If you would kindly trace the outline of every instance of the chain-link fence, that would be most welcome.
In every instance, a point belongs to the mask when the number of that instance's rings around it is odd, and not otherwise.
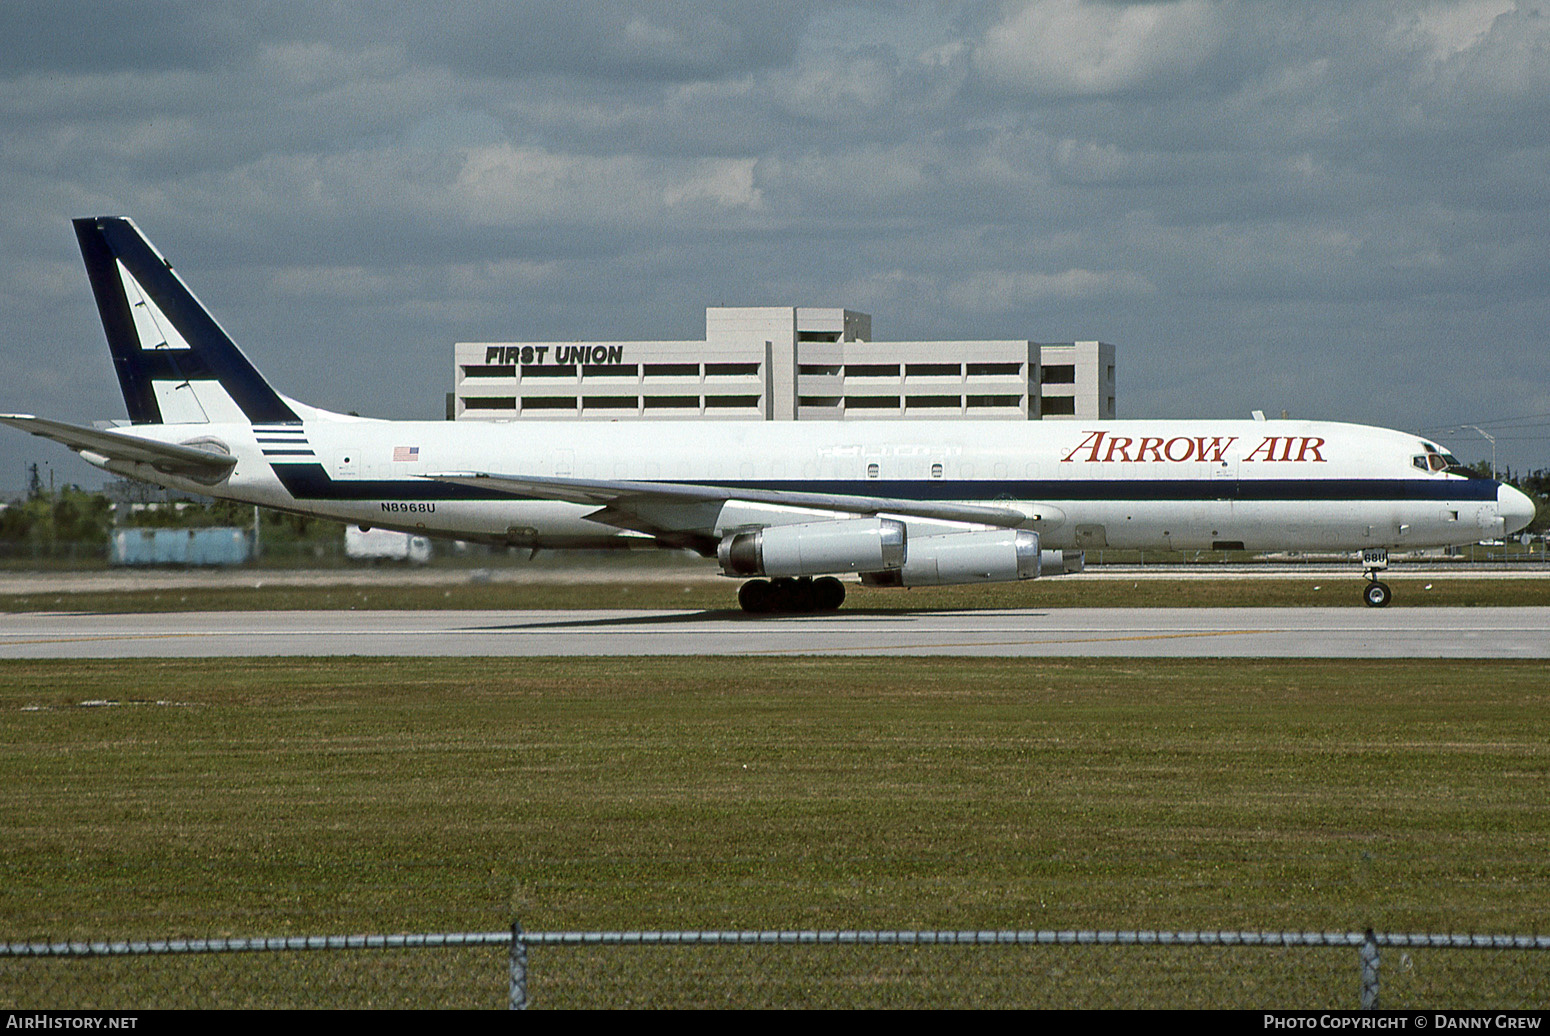
[[[1441,1009],[1533,1009],[1550,1005],[1550,953],[1550,936],[1475,936],[1363,933],[1079,931],[735,931],[525,932],[516,926],[508,932],[190,940],[150,942],[0,944],[0,1003],[19,1009],[362,1007],[423,1008],[673,1008],[706,1007],[1038,1008]]]

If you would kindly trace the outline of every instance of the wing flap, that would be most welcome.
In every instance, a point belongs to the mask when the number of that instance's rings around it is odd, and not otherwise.
[[[88,452],[111,460],[148,464],[160,471],[208,481],[224,477],[236,463],[236,457],[207,448],[164,443],[106,429],[97,429],[21,414],[0,415],[0,422],[60,443],[78,452]]]

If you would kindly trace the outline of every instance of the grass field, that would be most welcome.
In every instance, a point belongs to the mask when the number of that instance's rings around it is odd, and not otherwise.
[[[43,592],[0,594],[0,612],[43,611],[140,612],[171,611],[361,609],[553,609],[646,608],[736,609],[738,581],[695,578],[676,581],[562,582],[463,582],[445,585],[323,585],[172,589],[100,592]],[[1362,578],[1353,573],[1336,577],[1184,579],[1043,579],[1017,584],[886,589],[849,586],[846,609],[938,610],[1070,607],[1320,606],[1361,607]],[[1448,606],[1550,606],[1550,578],[1423,578],[1398,576],[1386,579],[1394,591],[1393,607]]]
[[[0,941],[505,928],[515,916],[528,928],[1065,927],[1543,931],[1550,926],[1550,692],[1542,663],[1488,662],[880,659],[352,660],[0,662]]]

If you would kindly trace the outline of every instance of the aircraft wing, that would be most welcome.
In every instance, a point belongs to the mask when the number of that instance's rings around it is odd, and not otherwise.
[[[236,464],[236,457],[210,449],[159,442],[106,429],[96,429],[20,414],[0,414],[0,422],[63,444],[76,452],[90,453],[106,459],[148,464],[162,472],[209,481],[219,480]]]
[[[684,508],[734,501],[827,511],[849,515],[893,515],[1014,528],[1050,515],[1030,514],[1013,508],[950,502],[768,489],[710,483],[671,483],[478,473],[447,473],[422,476],[437,481],[498,491],[514,497],[598,505],[604,510],[589,516],[595,520],[648,532],[683,531]]]

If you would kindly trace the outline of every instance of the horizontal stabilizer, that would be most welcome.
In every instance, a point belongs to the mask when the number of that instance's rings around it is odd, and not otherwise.
[[[209,483],[224,477],[236,463],[236,457],[209,448],[164,443],[110,430],[89,428],[27,415],[0,415],[0,422],[63,444],[75,451],[90,453],[109,460],[148,464],[164,473],[184,476]]]
[[[737,485],[696,484],[467,473],[447,473],[422,476],[437,481],[498,491],[526,499],[553,500],[605,506],[620,512],[643,506],[736,501],[864,515],[883,514],[1014,528],[1036,517],[1014,509],[961,503],[756,488]]]

